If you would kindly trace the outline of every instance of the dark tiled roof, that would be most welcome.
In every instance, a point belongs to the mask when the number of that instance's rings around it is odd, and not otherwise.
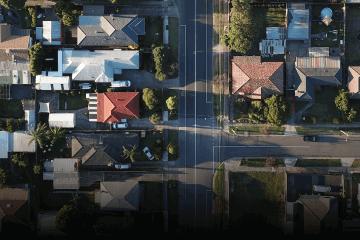
[[[30,60],[29,53],[27,49],[13,49],[8,52],[7,54],[5,49],[0,49],[0,61],[22,61],[29,62]]]

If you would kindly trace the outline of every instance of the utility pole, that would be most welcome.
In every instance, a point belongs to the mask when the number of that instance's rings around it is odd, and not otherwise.
[[[345,132],[341,130],[339,131],[346,135],[346,143],[348,139],[348,134]]]

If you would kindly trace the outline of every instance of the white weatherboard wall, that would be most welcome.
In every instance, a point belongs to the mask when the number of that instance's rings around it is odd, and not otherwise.
[[[50,113],[49,116],[49,126],[52,127],[72,128],[76,127],[75,126],[76,121],[76,117],[75,113]]]

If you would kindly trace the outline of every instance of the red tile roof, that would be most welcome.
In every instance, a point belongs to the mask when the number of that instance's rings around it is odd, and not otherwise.
[[[102,93],[97,95],[98,106],[97,109],[97,121],[106,123],[113,122],[119,122],[123,119],[130,119],[139,118],[139,92],[109,92],[107,93]]]
[[[232,61],[232,74],[233,88],[232,94],[256,94],[252,97],[248,96],[255,99],[263,98],[269,94],[283,94],[283,80],[284,66],[282,62],[261,62],[261,56],[235,56]]]

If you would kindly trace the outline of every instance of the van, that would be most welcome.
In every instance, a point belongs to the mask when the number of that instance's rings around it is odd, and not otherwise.
[[[329,186],[317,185],[313,185],[313,191],[316,192],[331,192],[331,187]]]
[[[131,86],[131,82],[128,80],[124,81],[114,81],[111,83],[111,87],[115,88],[118,87],[129,87]]]
[[[129,163],[125,163],[127,164],[115,164],[115,168],[118,169],[130,169],[131,168],[131,164]]]

